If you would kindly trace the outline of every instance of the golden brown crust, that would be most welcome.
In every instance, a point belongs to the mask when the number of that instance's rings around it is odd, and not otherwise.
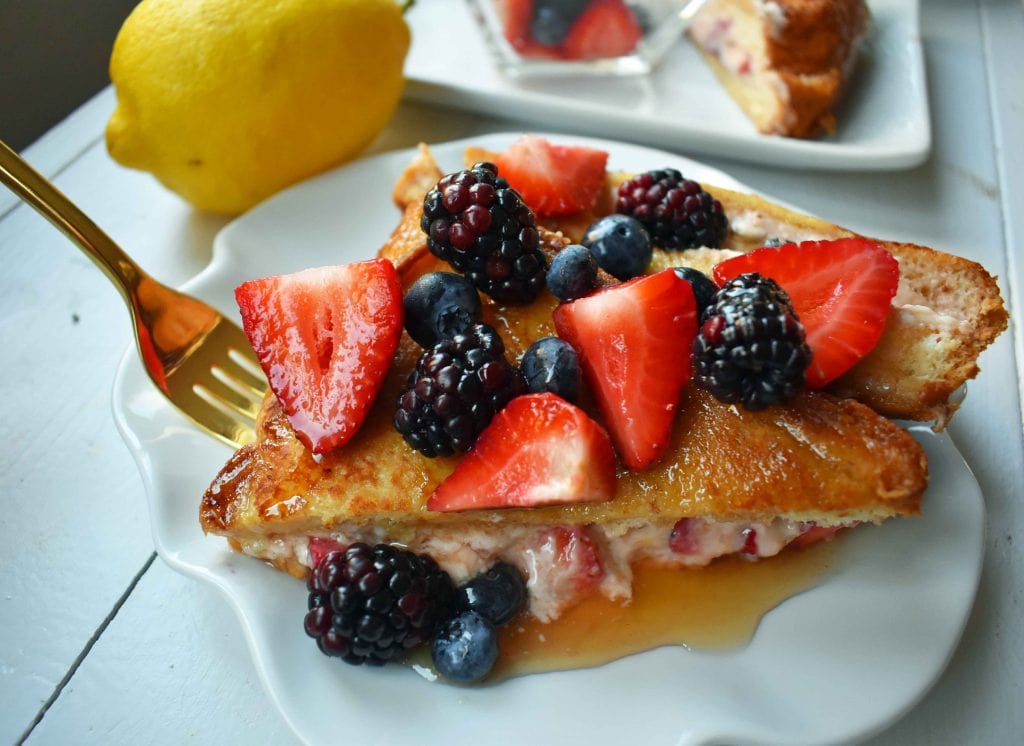
[[[397,179],[392,191],[392,198],[396,205],[404,211],[410,204],[420,202],[424,194],[432,188],[443,176],[426,144],[421,142],[418,147],[418,153]]]
[[[831,386],[831,390],[842,396],[856,395],[879,411],[899,418],[934,421],[935,429],[943,428],[959,404],[955,396],[958,389],[980,372],[977,361],[982,351],[1007,328],[1008,316],[995,279],[979,263],[924,247],[903,243],[881,242],[900,261],[901,283],[895,302],[897,307],[888,319],[883,336],[874,350]]]

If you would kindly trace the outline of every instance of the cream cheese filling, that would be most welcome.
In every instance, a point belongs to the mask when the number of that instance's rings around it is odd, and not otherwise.
[[[741,553],[750,559],[773,556],[810,527],[808,523],[779,519],[767,523],[718,521],[710,519],[687,519],[678,524],[623,521],[604,525],[572,526],[422,526],[403,537],[403,547],[430,556],[460,585],[502,560],[518,567],[527,579],[530,613],[542,621],[551,621],[585,595],[596,591],[613,600],[629,600],[632,596],[632,564],[641,561],[676,567],[704,566],[720,556]],[[306,535],[251,538],[240,542],[244,553],[276,563],[291,560],[308,568],[316,564]],[[316,537],[346,546],[356,542],[389,543],[388,531],[380,527],[342,525],[329,533]],[[676,526],[685,528],[685,541],[670,541]]]

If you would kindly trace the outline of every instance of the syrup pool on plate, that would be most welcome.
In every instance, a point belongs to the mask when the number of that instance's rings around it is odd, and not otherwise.
[[[542,623],[525,614],[500,629],[499,658],[486,683],[524,674],[592,667],[665,645],[704,650],[724,650],[742,647],[751,640],[762,617],[787,599],[822,583],[837,564],[843,538],[801,548],[790,548],[773,557],[751,561],[733,555],[696,568],[667,568],[646,564],[634,566],[633,599],[627,603],[612,601],[598,594],[589,597],[552,622]],[[431,668],[429,651],[414,655],[409,662],[419,667]]]

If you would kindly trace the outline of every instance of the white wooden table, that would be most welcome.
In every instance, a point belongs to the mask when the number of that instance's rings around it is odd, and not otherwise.
[[[261,688],[234,616],[215,592],[169,570],[154,554],[140,478],[109,414],[111,382],[117,363],[130,342],[127,316],[118,296],[89,261],[37,215],[6,192],[0,195],[0,389],[3,393],[0,445],[0,742],[55,743],[294,743],[294,737]],[[982,356],[982,372],[950,430],[982,486],[988,509],[987,551],[980,591],[962,643],[938,684],[910,714],[876,739],[879,744],[1021,744],[1024,724],[1024,439],[1021,404],[1024,339],[1019,324],[1024,278],[1024,14],[1020,0],[977,2],[923,0],[923,27],[936,149],[928,164],[909,172],[855,175],[785,172],[714,161],[748,184],[868,234],[923,243],[974,257],[998,275],[1016,325]],[[107,89],[28,149],[25,155],[156,276],[174,285],[197,273],[209,259],[213,235],[228,221],[195,212],[145,174],[121,169],[106,155],[101,132],[114,100]],[[520,124],[406,103],[372,150],[378,151],[499,130],[522,129]]]

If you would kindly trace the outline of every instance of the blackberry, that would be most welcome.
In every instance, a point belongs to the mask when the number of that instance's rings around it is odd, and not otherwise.
[[[381,665],[402,656],[408,650],[432,639],[438,630],[454,613],[455,589],[449,577],[430,557],[383,544],[372,547],[356,542],[343,551],[334,551],[325,555],[313,570],[308,581],[309,607],[304,624],[307,634],[316,639],[321,652],[353,664]]]
[[[719,247],[726,236],[728,224],[721,203],[701,188],[698,182],[684,178],[678,170],[668,168],[641,173],[619,187],[616,206],[617,212],[631,215],[646,227],[654,243],[668,249],[699,247]]]
[[[505,179],[498,176],[496,165],[481,162],[469,169],[446,175],[424,198],[421,228],[428,237],[427,241],[430,251],[462,273],[478,288],[499,302],[521,304],[531,302],[544,287],[547,262],[539,247],[540,241],[534,214]]]
[[[750,272],[737,277],[724,285],[716,296],[715,303],[706,311],[693,346],[694,380],[697,385],[708,390],[722,402],[741,403],[749,410],[757,410],[791,399],[804,385],[804,374],[811,357],[803,328],[786,293],[772,280]]]
[[[444,456],[467,451],[495,414],[513,398],[525,392],[525,385],[519,372],[506,360],[504,344],[496,331],[486,324],[475,324],[463,333],[441,340],[421,356],[398,399],[398,406],[394,419],[394,427],[411,446],[427,457]]]

